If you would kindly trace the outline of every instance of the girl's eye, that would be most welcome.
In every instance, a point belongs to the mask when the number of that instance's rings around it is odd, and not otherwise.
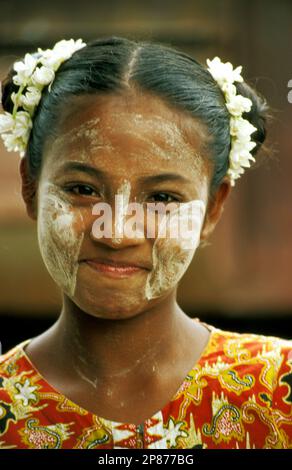
[[[70,192],[71,192],[77,195],[94,196],[98,196],[98,194],[94,189],[87,185],[81,184],[76,184],[76,185],[69,187],[65,188],[65,191]],[[79,188],[77,192],[76,188]],[[92,192],[94,193],[96,194],[92,194]]]
[[[152,198],[154,198],[157,200],[154,202],[164,202],[168,203],[173,202],[179,202],[179,199],[167,193],[157,193],[152,195]],[[167,198],[170,198],[170,200],[167,200]]]

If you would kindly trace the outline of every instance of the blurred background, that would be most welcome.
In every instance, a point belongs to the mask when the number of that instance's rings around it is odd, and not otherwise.
[[[292,190],[291,185],[292,163],[292,105],[288,101],[288,82],[292,77],[292,1],[288,0],[177,0],[160,1],[108,0],[104,2],[89,0],[74,3],[63,0],[44,2],[32,0],[1,0],[0,35],[0,79],[4,78],[9,66],[28,52],[33,52],[37,47],[50,48],[61,39],[82,38],[85,42],[106,35],[124,35],[132,39],[147,39],[164,41],[192,55],[201,62],[218,55],[224,61],[231,61],[235,66],[242,65],[245,79],[267,98],[274,115],[267,143],[268,152],[258,157],[258,163],[240,179],[226,202],[224,213],[209,241],[210,245],[197,251],[191,265],[179,285],[178,303],[192,317],[197,317],[218,327],[235,331],[257,332],[291,339],[292,297],[291,279],[292,275]],[[21,194],[19,170],[19,154],[7,153],[1,139],[0,144],[0,338],[3,353],[17,343],[41,333],[55,322],[61,310],[61,295],[44,266],[39,250],[35,223],[27,216]]]

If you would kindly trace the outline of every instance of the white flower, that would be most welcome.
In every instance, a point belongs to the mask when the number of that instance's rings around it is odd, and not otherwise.
[[[229,168],[227,172],[227,174],[230,178],[230,182],[231,186],[234,186],[235,184],[235,180],[239,178],[244,172],[244,169],[240,167],[238,169],[234,170]]]
[[[16,137],[26,138],[27,136],[27,131],[31,129],[32,127],[32,120],[28,112],[24,111],[20,111],[16,113],[14,133]]]
[[[8,151],[16,151],[18,150],[19,140],[20,139],[16,138],[14,134],[7,134],[3,133],[2,136],[2,138],[6,147]]]
[[[13,76],[13,81],[16,85],[20,86],[22,85],[26,85],[29,81],[34,69],[35,69],[37,63],[37,59],[32,56],[31,54],[27,53],[25,56],[24,61],[18,61],[14,63],[14,69],[17,73],[17,74]]]
[[[56,55],[49,55],[51,56],[43,57],[40,60],[40,61],[43,65],[55,71],[57,70],[63,61],[62,59],[63,58]]]
[[[12,92],[11,97],[12,102],[18,107],[21,106],[21,99],[22,95],[17,94],[19,93]]]
[[[233,70],[233,65],[229,62],[223,63],[219,57],[216,57],[212,60],[207,59],[207,63],[209,70],[213,77],[220,87],[225,83],[232,83],[235,81],[242,82],[243,80],[241,75],[242,66],[238,66],[237,68]]]
[[[230,113],[234,116],[240,116],[244,112],[249,112],[251,108],[252,104],[252,101],[248,98],[244,97],[241,95],[235,95],[237,96],[232,96],[231,99],[226,102],[226,106]]]
[[[238,140],[243,141],[249,141],[250,139],[250,135],[256,131],[257,129],[256,127],[252,125],[249,121],[240,117],[236,118],[235,117],[231,117],[230,122],[230,133],[232,136],[236,136]]]
[[[25,147],[22,139],[21,138],[17,138],[14,134],[2,134],[2,138],[5,145],[8,151],[16,152],[20,152],[20,156],[24,156],[25,152]]]
[[[230,152],[230,167],[234,169],[239,167],[237,166],[243,166],[250,167],[250,163],[249,160],[254,161],[255,161],[254,157],[252,155],[248,150],[242,148],[240,149],[232,148]]]
[[[82,48],[87,45],[80,39],[79,38],[76,42],[72,39],[70,40],[62,40],[56,43],[53,49],[52,50],[54,55],[57,55],[63,58],[63,60],[66,60],[71,57],[74,52]]]
[[[224,82],[221,88],[225,96],[229,101],[230,99],[231,101],[232,97],[236,96],[236,88],[234,84],[233,83],[225,82]]]
[[[42,54],[41,60],[42,64],[47,66],[53,68],[54,72],[61,64],[61,63],[70,58],[75,51],[87,45],[80,39],[76,41],[72,40],[62,40],[55,44],[54,48],[52,50],[48,49],[43,51],[39,47],[38,52]]]
[[[3,117],[4,119],[7,116],[6,127],[4,121],[2,128],[0,125],[0,130],[1,136],[6,147],[8,151],[19,151],[21,156],[24,156],[30,133],[32,126],[32,121],[30,115],[25,111],[20,111],[16,113],[15,118],[13,118],[12,114],[6,113],[6,115],[0,115],[0,124]]]
[[[183,421],[180,421],[176,422],[171,416],[168,423],[167,435],[166,433],[165,439],[168,442],[169,448],[174,447],[177,445],[177,438],[180,437],[187,437],[188,433],[183,429],[184,425]]]
[[[36,400],[37,398],[36,394],[34,392],[37,388],[37,386],[30,386],[30,383],[28,377],[23,385],[20,383],[16,383],[15,386],[20,393],[16,394],[14,397],[23,401],[24,406],[28,406],[29,400]]]
[[[25,95],[21,95],[20,104],[22,106],[26,109],[32,112],[34,108],[38,105],[41,98],[41,92],[38,88],[31,86],[29,87],[28,87]]]
[[[9,131],[13,129],[14,127],[14,120],[11,113],[10,115],[6,110],[5,113],[0,115],[0,133]]]
[[[65,60],[66,60],[70,57],[71,57],[74,52],[82,48],[87,45],[80,39],[79,39],[75,41],[73,39],[69,40],[62,40],[56,43],[53,49],[54,53],[56,53],[61,54],[64,59]]]
[[[72,40],[62,40],[55,44],[54,48],[43,51],[39,48],[35,57],[28,53],[25,56],[23,61],[18,61],[14,63],[14,69],[16,73],[13,77],[13,81],[19,88],[18,92],[11,92],[11,99],[14,104],[12,113],[5,112],[0,115],[0,133],[5,146],[10,151],[19,151],[21,157],[24,156],[33,124],[32,118],[36,108],[39,104],[42,94],[42,90],[47,84],[49,92],[55,77],[55,73],[59,66],[73,54],[77,50],[87,45],[80,38],[76,41]],[[18,111],[19,106],[25,109],[23,111]]]
[[[207,59],[208,70],[211,74],[223,92],[225,99],[225,104],[230,114],[230,123],[231,149],[229,155],[229,167],[227,173],[230,179],[231,185],[234,186],[235,182],[244,172],[246,167],[250,167],[250,161],[256,161],[250,151],[256,146],[256,142],[251,140],[251,135],[258,129],[247,120],[242,118],[243,112],[250,112],[252,105],[252,101],[248,98],[236,93],[237,91],[233,82],[237,81],[242,82],[243,80],[240,74],[242,69],[241,65],[234,70],[231,62],[223,63],[217,56],[211,61]]]
[[[36,69],[33,74],[31,78],[31,81],[33,85],[43,87],[47,85],[52,81],[54,80],[55,75],[55,71],[50,68],[45,66],[41,66]]]

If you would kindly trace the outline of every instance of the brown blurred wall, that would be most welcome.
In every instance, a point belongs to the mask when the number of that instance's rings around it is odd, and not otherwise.
[[[144,38],[168,42],[191,54],[202,62],[217,55],[235,65],[243,65],[243,76],[264,94],[275,111],[275,117],[268,137],[268,147],[274,151],[273,159],[262,153],[259,163],[249,170],[237,184],[226,203],[223,216],[210,239],[211,245],[197,251],[190,267],[179,286],[178,299],[181,306],[189,312],[203,312],[214,311],[221,315],[229,314],[236,315],[275,315],[278,311],[292,316],[292,290],[290,286],[292,270],[292,218],[291,214],[292,136],[292,104],[287,103],[288,80],[292,78],[292,2],[285,0],[277,2],[270,0],[177,1],[157,2],[110,1],[104,2],[88,1],[85,9],[78,3],[72,9],[72,2],[54,1],[43,3],[26,0],[24,9],[21,1],[12,0],[1,4],[0,31],[0,78],[4,77],[10,63],[38,47],[51,47],[57,40],[82,37],[85,41],[104,35],[125,35],[140,39]],[[38,248],[35,223],[28,218],[21,196],[21,188],[18,170],[19,158],[17,154],[7,153],[0,141],[0,263],[0,312],[14,312],[20,315],[39,315],[58,312],[61,304],[60,293],[44,267]]]

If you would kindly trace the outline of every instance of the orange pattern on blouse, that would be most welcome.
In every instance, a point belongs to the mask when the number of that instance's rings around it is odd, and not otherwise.
[[[22,348],[32,340],[27,339],[0,356],[0,449],[42,449],[108,449],[119,448],[169,449],[214,448],[230,449],[253,448],[292,448],[292,341],[275,337],[231,332],[206,325],[211,331],[208,344],[200,358],[186,376],[183,382],[171,400],[159,411],[140,425],[109,420],[94,414],[76,404],[49,384],[32,363]]]

